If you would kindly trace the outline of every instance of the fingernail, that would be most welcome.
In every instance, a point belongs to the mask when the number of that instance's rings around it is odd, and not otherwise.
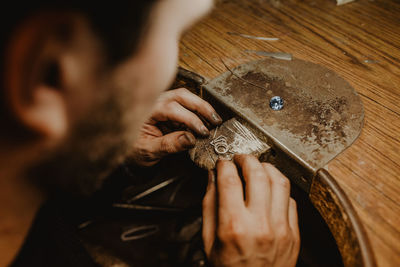
[[[178,139],[181,145],[187,148],[192,147],[194,146],[195,142],[195,141],[194,137],[190,135],[185,133],[186,134],[182,134]]]
[[[202,135],[207,136],[210,134],[209,130],[203,125],[202,127],[201,125],[200,131]]]
[[[212,117],[214,121],[214,122],[219,123],[223,122],[222,121],[222,119],[217,113],[213,113],[212,116]]]

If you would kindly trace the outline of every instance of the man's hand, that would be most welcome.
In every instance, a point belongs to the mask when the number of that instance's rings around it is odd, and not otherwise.
[[[136,164],[144,166],[150,166],[155,164],[164,156],[168,154],[180,152],[189,149],[193,147],[196,139],[192,133],[187,131],[177,131],[164,135],[161,130],[157,127],[157,123],[168,121],[177,124],[182,124],[194,132],[202,136],[209,136],[209,131],[202,121],[199,116],[214,125],[220,124],[222,120],[210,104],[186,89],[182,88],[165,92],[161,95],[156,104],[150,119],[143,126],[138,140],[134,145],[132,153],[130,157]]]
[[[295,266],[299,251],[300,243],[296,203],[290,196],[290,185],[289,180],[270,164],[259,162],[254,156],[236,155],[234,160],[244,178],[245,186],[245,195],[238,169],[232,161],[219,161],[217,165],[217,177],[215,185],[212,172],[210,172],[209,184],[203,202],[203,236],[205,251],[211,263],[215,266],[283,266],[287,267]]]

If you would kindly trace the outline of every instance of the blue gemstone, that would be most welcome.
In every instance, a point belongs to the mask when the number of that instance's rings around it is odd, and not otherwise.
[[[280,110],[284,107],[284,103],[283,99],[279,96],[276,96],[272,97],[270,101],[270,105],[271,109],[275,110],[276,111]]]

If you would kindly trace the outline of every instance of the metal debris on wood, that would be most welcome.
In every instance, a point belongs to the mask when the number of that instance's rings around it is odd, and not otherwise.
[[[355,1],[353,0],[337,0],[337,5],[341,5]]]
[[[292,60],[292,55],[288,53],[280,52],[271,52],[263,51],[249,50],[245,50],[246,53],[250,53],[255,54],[261,56],[265,56],[277,59],[285,60],[290,61]]]
[[[232,35],[239,36],[245,38],[260,40],[265,41],[279,41],[279,38],[271,37],[262,37],[250,35],[238,33],[232,32],[227,32],[227,34]]]
[[[365,61],[364,59],[364,63],[375,64],[380,62],[377,60],[366,59]]]

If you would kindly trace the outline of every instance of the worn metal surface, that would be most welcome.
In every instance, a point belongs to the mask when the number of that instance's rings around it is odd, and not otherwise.
[[[356,92],[345,80],[329,69],[312,63],[296,59],[288,61],[273,59],[266,59],[245,64],[230,70],[204,85],[204,91],[233,111],[237,116],[242,118],[268,136],[270,145],[293,159],[307,169],[311,175],[324,166],[347,147],[351,145],[360,134],[363,124],[364,113],[362,103]],[[281,96],[285,102],[285,107],[279,111],[272,110],[269,106],[269,99],[276,95]],[[311,181],[306,181],[309,187]]]

